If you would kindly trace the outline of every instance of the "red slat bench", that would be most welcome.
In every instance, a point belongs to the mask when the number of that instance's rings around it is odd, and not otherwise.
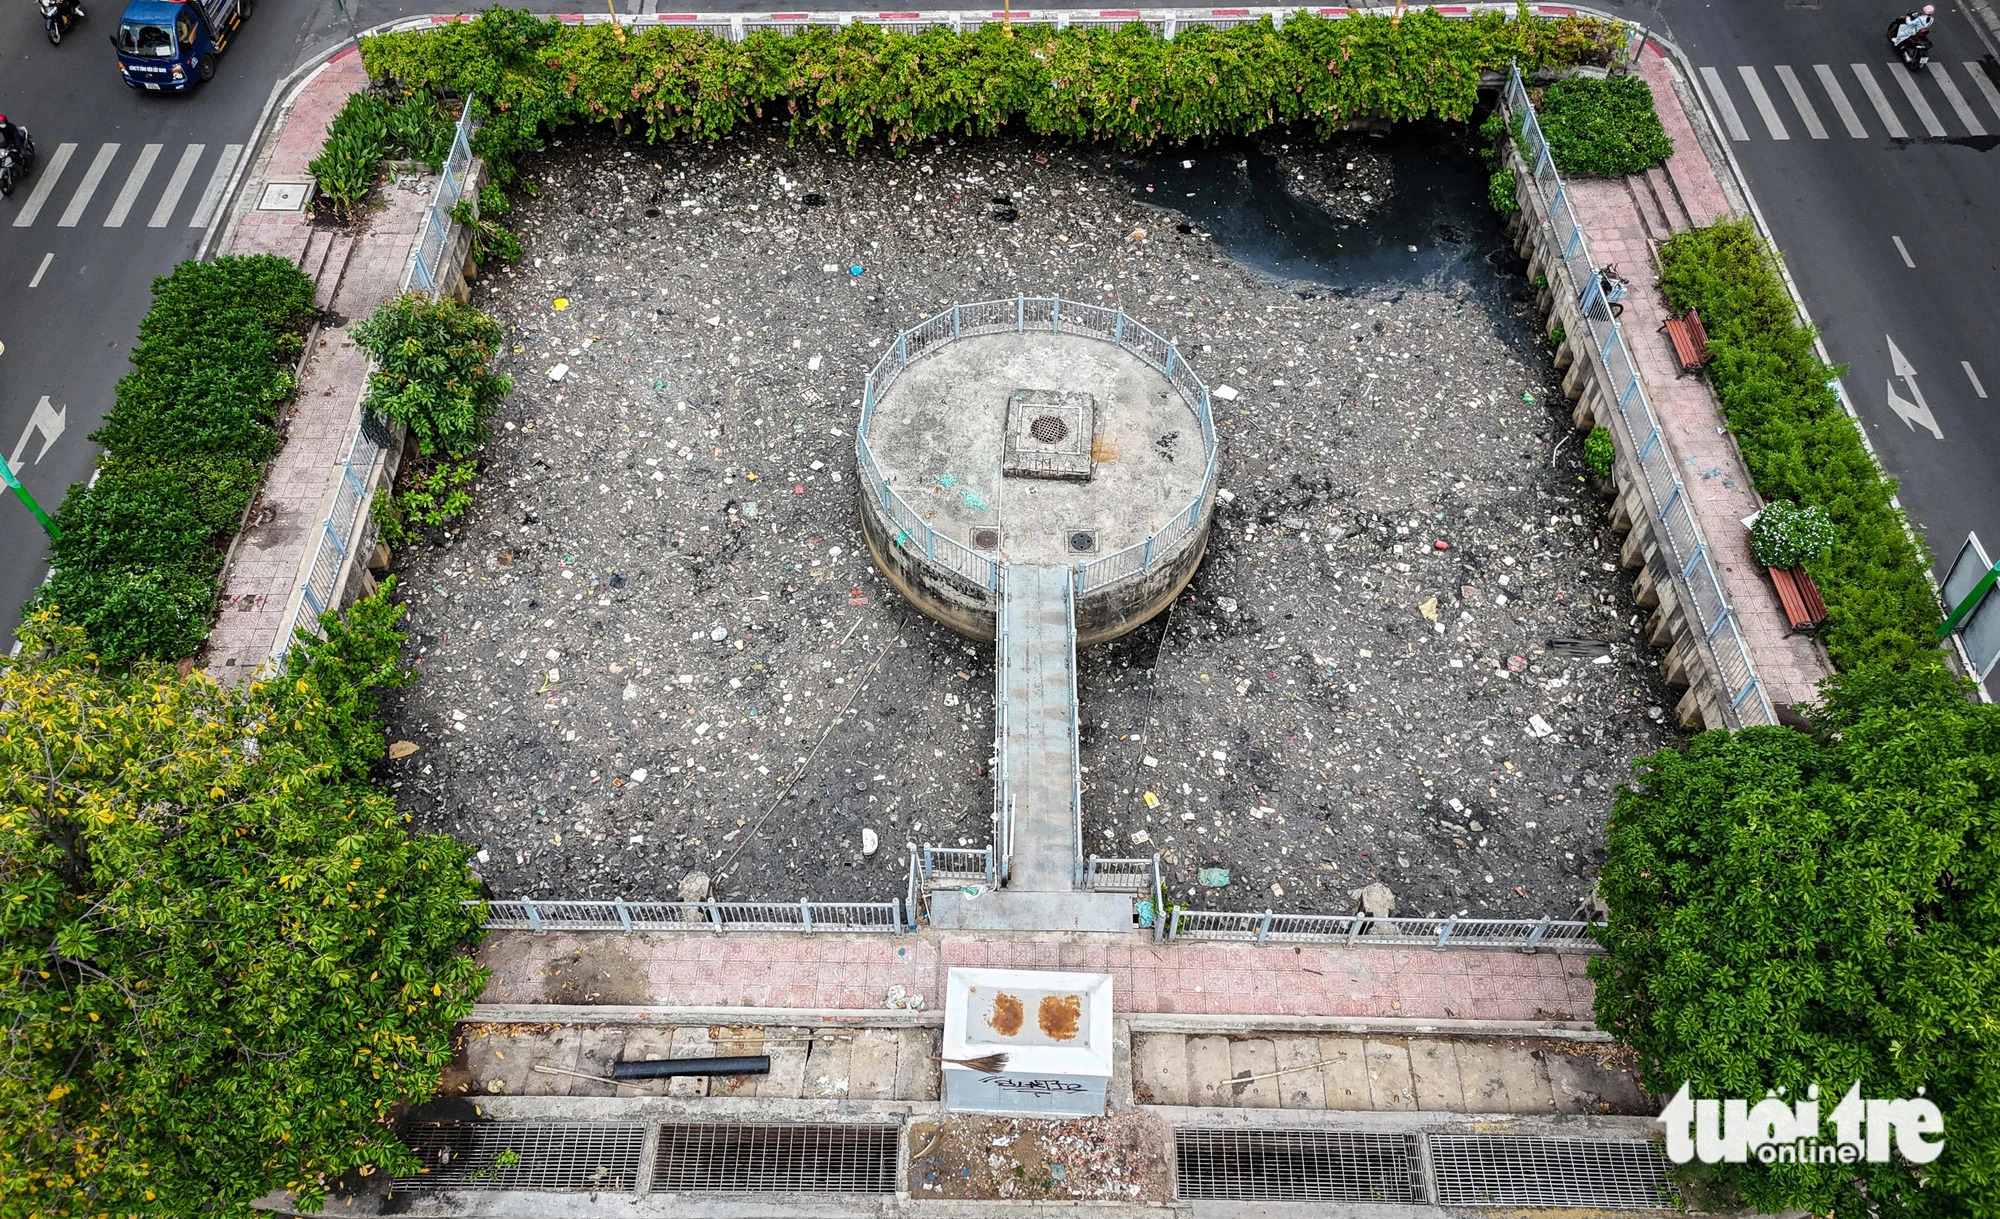
[[[1691,309],[1680,318],[1669,317],[1661,327],[1667,334],[1672,344],[1682,375],[1704,366],[1710,359],[1706,332],[1697,310]]]
[[[1793,630],[1811,630],[1825,621],[1828,615],[1815,581],[1801,566],[1787,569],[1772,567],[1767,568]]]

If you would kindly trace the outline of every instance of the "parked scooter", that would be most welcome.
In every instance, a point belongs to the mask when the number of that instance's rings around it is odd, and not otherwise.
[[[18,182],[27,177],[33,168],[36,154],[32,138],[23,128],[22,132],[23,140],[19,152],[10,146],[0,143],[0,196],[10,196]]]
[[[1891,50],[1898,54],[1906,68],[1913,72],[1921,71],[1929,64],[1932,48],[1929,31],[1934,21],[1934,5],[1925,5],[1896,19],[1888,26],[1887,37]]]

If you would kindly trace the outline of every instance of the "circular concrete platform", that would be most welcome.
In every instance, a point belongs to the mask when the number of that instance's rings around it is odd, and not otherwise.
[[[868,380],[857,447],[867,537],[878,566],[924,611],[971,637],[993,638],[1001,565],[1067,567],[1074,573],[1078,638],[1087,643],[1121,634],[1166,606],[1198,566],[1212,511],[1216,445],[1206,389],[1172,345],[1121,312],[1040,297],[958,306],[900,334]]]

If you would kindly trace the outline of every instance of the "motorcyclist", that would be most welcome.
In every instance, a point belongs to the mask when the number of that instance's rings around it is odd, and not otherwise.
[[[1900,49],[1904,43],[1915,37],[1927,33],[1934,23],[1935,5],[1926,4],[1905,14],[1899,19],[1895,34],[1892,39],[1892,47]]]

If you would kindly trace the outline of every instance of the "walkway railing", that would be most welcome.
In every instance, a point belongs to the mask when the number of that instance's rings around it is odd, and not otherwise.
[[[436,193],[425,214],[405,284],[407,290],[438,293],[444,278],[442,263],[452,244],[454,222],[451,213],[462,197],[472,169],[471,139],[476,127],[473,121],[473,99],[468,96],[455,132],[452,147],[443,169]]]
[[[1341,942],[1369,946],[1392,945],[1430,947],[1549,949],[1594,952],[1603,951],[1591,933],[1591,924],[1571,920],[1441,919],[1379,919],[1363,914],[1338,916],[1265,912],[1204,912],[1176,908],[1167,917],[1164,939],[1270,942]]]
[[[1612,400],[1623,432],[1624,449],[1642,472],[1651,508],[1656,510],[1679,577],[1724,685],[1729,714],[1740,725],[1777,722],[1716,572],[1704,537],[1694,517],[1618,323],[1603,294],[1594,262],[1516,65],[1505,88],[1505,106],[1520,126],[1520,137],[1535,185],[1546,204],[1546,214],[1536,219],[1552,228],[1570,286],[1589,327],[1592,347],[1608,374]]]
[[[903,901],[873,902],[674,902],[512,899],[488,902],[486,930],[567,931],[717,931],[886,932],[900,934],[907,932]]]
[[[1150,536],[1126,548],[1074,565],[1079,595],[1149,571],[1155,563],[1171,557],[1179,543],[1198,527],[1215,482],[1218,448],[1207,388],[1171,342],[1117,309],[1051,298],[1015,298],[954,306],[900,333],[865,379],[861,420],[857,428],[857,462],[865,492],[875,497],[898,531],[892,538],[893,545],[920,547],[925,557],[991,592],[999,588],[999,563],[941,533],[889,485],[867,440],[876,404],[914,360],[947,343],[981,335],[1031,331],[1075,335],[1110,342],[1138,356],[1166,378],[1190,410],[1200,430],[1206,464],[1200,485],[1191,503]]]

